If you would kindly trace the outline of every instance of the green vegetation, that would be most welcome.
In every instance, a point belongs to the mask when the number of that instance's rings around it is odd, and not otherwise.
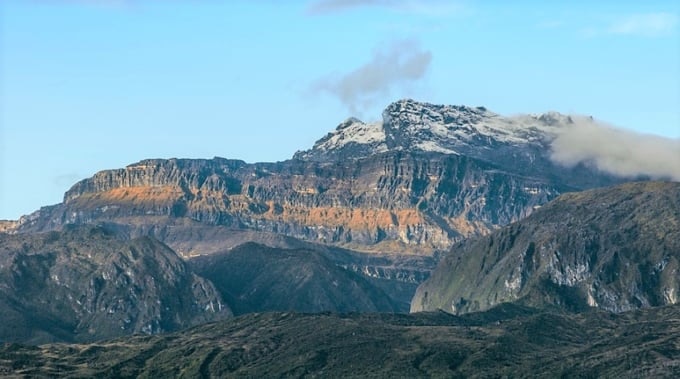
[[[506,304],[486,312],[455,316],[444,313],[428,313],[408,315],[368,314],[309,314],[275,313],[252,314],[200,326],[178,333],[150,336],[135,336],[85,345],[52,344],[35,347],[7,344],[0,348],[0,373],[11,376],[118,377],[464,377],[671,377],[680,373],[680,306],[660,307],[618,314],[599,312],[569,314],[554,310],[541,310]]]

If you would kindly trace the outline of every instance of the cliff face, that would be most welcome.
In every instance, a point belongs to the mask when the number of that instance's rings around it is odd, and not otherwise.
[[[92,178],[76,184],[65,196],[64,203],[41,211],[23,220],[21,230],[55,230],[65,223],[86,223],[118,220],[125,224],[124,218],[158,216],[170,218],[187,217],[205,224],[278,233],[306,240],[368,250],[429,252],[447,248],[453,241],[488,231],[527,215],[537,206],[546,202],[570,187],[533,178],[525,178],[499,171],[489,164],[454,155],[397,152],[384,154],[348,163],[340,162],[322,163],[293,160],[277,164],[246,165],[242,163],[217,159],[210,161],[188,160],[150,160],[118,170],[100,172]]]
[[[231,316],[231,310],[224,302],[212,283],[194,274],[183,260],[165,245],[149,237],[130,240],[120,240],[102,229],[82,226],[67,228],[63,231],[32,235],[0,235],[0,320],[0,340],[39,343],[54,341],[66,341],[81,342],[136,333],[152,334],[176,330],[201,323]]]
[[[441,261],[430,278],[419,287],[412,302],[411,311],[428,311],[440,309],[456,314],[488,309],[499,303],[514,301],[541,307],[549,305],[578,310],[595,307],[617,312],[633,309],[677,303],[680,284],[680,182],[641,182],[624,184],[619,186],[564,195],[538,210],[527,218],[486,236],[459,244]]]
[[[582,166],[567,169],[551,163],[548,143],[558,129],[574,121],[569,117],[556,114],[504,118],[482,108],[432,105],[401,100],[385,110],[382,123],[366,124],[352,118],[317,142],[311,150],[296,153],[294,159],[285,162],[248,164],[241,161],[218,158],[210,160],[169,159],[145,160],[122,169],[103,171],[75,185],[66,193],[62,204],[45,208],[21,219],[18,227],[10,228],[22,232],[59,229],[63,224],[108,222],[133,227],[172,225],[184,217],[202,224],[290,236],[304,240],[368,251],[430,254],[438,250],[445,250],[462,238],[484,234],[524,217],[562,192],[612,184],[622,180]],[[203,254],[211,251],[194,251],[190,254]]]

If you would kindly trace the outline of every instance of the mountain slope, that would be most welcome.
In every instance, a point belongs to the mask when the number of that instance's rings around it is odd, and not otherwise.
[[[154,333],[172,331],[209,321],[229,317],[232,313],[211,283],[193,274],[185,262],[166,246],[156,240],[146,237],[127,241],[119,240],[102,228],[83,227],[67,227],[64,231],[32,235],[12,235],[0,234],[0,317],[0,340],[32,342],[59,341],[88,341],[135,333]]]
[[[553,313],[506,305],[488,312],[457,317],[442,313],[407,315],[348,315],[271,313],[248,315],[168,335],[136,336],[86,345],[47,345],[32,347],[9,344],[0,347],[0,374],[11,376],[131,377],[452,377],[676,377],[680,369],[680,307],[676,305],[642,310],[615,315],[603,312],[576,314]]]
[[[460,313],[487,309],[502,302],[517,301],[537,306],[555,305],[573,310],[582,310],[593,307],[619,312],[638,308],[678,303],[680,282],[680,182],[639,182],[625,184],[609,188],[566,194],[539,209],[527,218],[486,236],[459,244],[441,261],[429,279],[418,288],[410,307],[413,312],[441,309],[449,312]]]
[[[362,275],[343,268],[319,252],[306,249],[276,249],[253,243],[246,243],[227,252],[194,258],[190,263],[195,272],[213,283],[229,303],[236,314],[271,311],[320,312],[381,312],[408,311],[400,308],[382,290],[368,282]]]

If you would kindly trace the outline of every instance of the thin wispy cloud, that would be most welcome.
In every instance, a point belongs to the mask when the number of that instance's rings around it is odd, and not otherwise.
[[[545,20],[540,22],[535,25],[539,29],[555,29],[560,28],[565,26],[566,24],[565,22],[561,20],[552,19],[550,20]]]
[[[670,35],[676,32],[679,24],[679,18],[677,14],[665,12],[659,12],[655,13],[643,13],[617,17],[612,19],[601,27],[591,26],[587,27],[581,30],[581,34],[587,37],[591,37],[607,35],[614,36],[658,37]]]
[[[318,15],[336,13],[362,8],[382,8],[406,13],[430,16],[445,16],[459,11],[463,9],[462,3],[454,1],[428,0],[328,0],[319,0],[311,3],[307,8],[308,13]]]
[[[404,88],[421,80],[425,75],[432,60],[432,53],[422,48],[417,42],[409,40],[395,42],[384,49],[376,50],[371,60],[346,74],[325,77],[312,84],[312,92],[325,92],[336,97],[355,115],[359,114],[367,107],[388,97],[392,91]]]
[[[678,16],[671,13],[651,13],[649,14],[642,14],[632,15],[615,21],[607,30],[609,34],[630,35],[656,36],[669,34],[673,32],[678,24]]]
[[[169,3],[172,4],[183,4],[181,3],[197,4],[223,1],[225,0],[27,0],[37,4],[44,4],[53,5],[57,4],[78,5],[101,7],[126,8],[143,5],[153,4],[154,5],[161,5]]]
[[[52,180],[53,184],[58,187],[68,187],[74,184],[79,180],[82,179],[82,175],[75,173],[66,173],[53,177]]]
[[[308,11],[313,14],[318,14],[329,13],[348,10],[354,8],[370,6],[383,6],[390,7],[399,1],[391,0],[321,0],[309,4]]]
[[[31,0],[31,2],[39,4],[51,4],[49,5],[58,4],[78,4],[82,5],[105,6],[128,6],[138,2],[140,2],[135,0]]]
[[[626,177],[634,177],[642,175],[658,179],[668,179],[680,181],[680,139],[673,139],[630,131],[599,123],[583,121],[576,121],[572,126],[562,130],[552,144],[552,160],[566,166],[573,166],[580,163],[590,164],[603,171]]]

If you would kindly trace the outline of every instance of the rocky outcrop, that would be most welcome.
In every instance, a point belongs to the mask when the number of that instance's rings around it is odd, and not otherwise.
[[[0,235],[0,319],[0,340],[36,343],[54,341],[82,342],[136,333],[152,334],[176,330],[201,323],[231,316],[231,310],[210,282],[194,274],[184,261],[166,246],[154,239],[147,237],[130,240],[120,240],[103,229],[83,226],[67,228],[63,231],[32,235]]]
[[[430,278],[419,287],[412,302],[411,312],[438,310],[456,313],[463,313],[487,309],[504,302],[516,301],[535,306],[555,306],[577,311],[593,307],[615,312],[678,303],[680,282],[680,182],[638,182],[609,188],[566,194],[541,208],[525,219],[486,236],[459,244],[441,261]]]
[[[15,220],[0,220],[0,233],[11,233],[15,231],[18,227],[19,226],[19,222]]]

